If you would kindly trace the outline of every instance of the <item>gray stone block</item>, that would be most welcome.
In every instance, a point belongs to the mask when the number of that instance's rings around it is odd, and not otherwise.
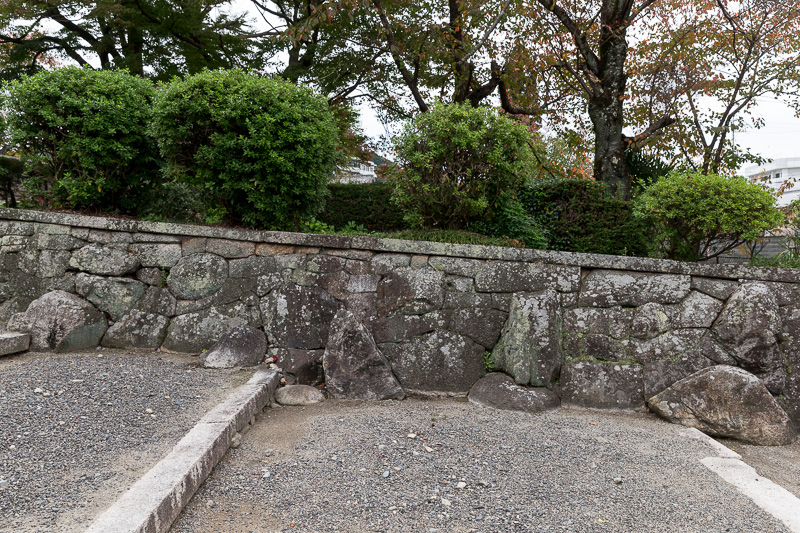
[[[287,380],[293,378],[295,383],[315,386],[322,383],[324,380],[322,361],[324,350],[307,350],[280,348],[270,348],[268,353],[272,357],[276,358],[275,364],[287,375]]]
[[[387,274],[380,282],[377,287],[378,303],[378,312],[382,317],[394,312],[401,312],[407,314],[423,314],[442,307],[444,296],[444,274],[431,268],[412,269],[408,267],[403,267]]]
[[[92,274],[112,276],[122,276],[134,273],[139,268],[140,264],[138,257],[130,252],[129,247],[122,245],[110,245],[90,244],[73,252],[68,264],[71,268]]]
[[[678,302],[688,295],[690,290],[691,278],[686,275],[662,274],[651,274],[636,272],[601,270],[593,270],[581,282],[579,301],[578,305],[595,307],[632,306],[639,306],[649,302],[667,304]]]
[[[633,308],[622,308],[617,306],[609,308],[578,308],[563,311],[564,321],[563,331],[570,333],[597,334],[607,335],[617,339],[627,338],[631,333],[631,324],[634,312]]]
[[[402,254],[378,254],[371,258],[370,263],[371,272],[380,275],[385,275],[394,270],[404,267],[408,267],[410,264],[410,256]]]
[[[545,388],[527,388],[516,385],[511,377],[502,373],[491,373],[477,381],[468,394],[468,400],[472,403],[497,409],[535,413],[560,406],[560,398],[552,391]]]
[[[499,310],[488,308],[475,307],[457,309],[453,310],[449,328],[452,331],[468,337],[490,351],[497,342],[509,314]]]
[[[207,240],[206,247],[206,252],[218,255],[222,257],[231,259],[248,257],[255,254],[255,243],[243,241],[235,241],[224,239],[216,239],[212,238]]]
[[[204,253],[182,257],[176,266],[171,269],[167,279],[167,286],[175,297],[180,300],[187,300],[203,298],[221,288],[228,278],[228,265],[225,260],[216,255]]]
[[[190,353],[199,353],[210,348],[228,331],[238,326],[252,324],[253,320],[252,311],[247,305],[241,303],[235,305],[216,307],[175,317],[171,322],[168,328],[167,335],[161,348],[168,351]]]
[[[174,266],[178,263],[182,256],[181,246],[176,244],[135,243],[130,246],[139,259],[142,266],[145,267],[170,268]]]
[[[268,338],[271,346],[285,348],[312,350],[324,348],[327,341],[330,323],[339,308],[339,303],[320,287],[302,287],[295,284],[291,284],[272,292],[261,300],[261,309]]]
[[[555,265],[543,263],[525,263],[498,261],[484,263],[475,276],[476,289],[480,292],[533,292],[546,289],[553,289],[559,292],[574,292],[578,290],[580,281],[580,268],[561,265]]]
[[[0,333],[0,356],[2,356],[27,351],[30,345],[31,338],[30,334],[26,333],[6,332],[8,333]]]
[[[644,409],[642,366],[637,365],[591,362],[593,361],[581,361],[565,365],[562,369],[561,378],[562,403],[576,405],[582,407],[595,408]]]
[[[167,317],[153,313],[144,312],[134,309],[121,318],[108,329],[102,339],[101,344],[107,347],[125,349],[144,349],[155,350],[159,348],[166,337],[169,321]]]
[[[713,324],[722,309],[723,305],[722,301],[697,291],[693,290],[683,301],[667,308],[667,312],[670,316],[670,321],[673,327],[678,328],[710,328]]]
[[[254,277],[274,273],[278,271],[276,260],[272,257],[262,257],[253,255],[242,259],[233,259],[229,261],[229,276],[235,278]]]
[[[205,368],[231,368],[255,366],[263,361],[267,348],[267,339],[262,331],[246,325],[233,327],[227,332],[206,352],[200,357]]]
[[[696,276],[692,276],[691,283],[691,289],[695,290],[720,300],[726,300],[735,291],[739,284],[737,281],[725,280],[701,277]]]

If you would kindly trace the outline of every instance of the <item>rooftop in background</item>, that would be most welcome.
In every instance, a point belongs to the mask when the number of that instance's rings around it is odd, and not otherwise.
[[[800,157],[775,159],[769,164],[752,166],[745,168],[745,176],[749,179],[766,178],[766,182],[774,189],[785,186],[786,188],[783,194],[778,200],[778,206],[786,206],[796,199],[800,198]]]
[[[333,181],[341,183],[371,183],[377,181],[377,176],[374,169],[374,164],[370,161],[361,161],[356,158],[351,158],[346,165],[339,167],[336,171]]]

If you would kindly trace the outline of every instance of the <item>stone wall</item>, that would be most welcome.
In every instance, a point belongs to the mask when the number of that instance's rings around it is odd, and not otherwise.
[[[646,399],[702,368],[720,364],[739,366],[758,376],[796,422],[800,422],[800,322],[800,272],[733,265],[701,265],[649,259],[368,238],[281,233],[133,221],[0,208],[0,324],[10,329],[40,329],[54,320],[54,306],[71,308],[84,328],[80,334],[33,332],[33,349],[65,350],[96,342],[109,347],[157,349],[201,353],[233,327],[244,324],[263,329],[279,365],[298,383],[315,384],[324,381],[323,353],[341,352],[341,345],[374,346],[406,392],[463,395],[485,374],[488,363],[512,376],[518,384],[551,389],[568,405],[644,409]],[[348,361],[349,372],[372,372],[377,366]],[[329,345],[329,338],[339,339],[336,351]]]

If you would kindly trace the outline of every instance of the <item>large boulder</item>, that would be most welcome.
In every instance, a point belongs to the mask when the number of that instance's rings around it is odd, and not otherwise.
[[[249,307],[242,303],[232,305],[215,307],[200,311],[181,315],[173,318],[168,328],[167,335],[161,348],[168,351],[191,353],[199,353],[203,350],[211,348],[226,332],[235,327],[247,324],[252,325],[252,318]]]
[[[80,273],[76,278],[76,291],[100,309],[108,314],[111,320],[117,321],[135,306],[145,293],[147,287],[144,283],[128,278],[107,278]]]
[[[730,354],[735,358],[739,365],[749,371],[757,373],[773,371],[784,365],[778,343],[782,328],[778,304],[771,289],[765,284],[752,282],[740,285],[729,299],[712,328],[717,337]]]
[[[650,409],[669,421],[698,429],[713,436],[727,437],[758,445],[789,445],[797,438],[797,432],[788,416],[758,378],[741,368],[724,365],[717,365],[699,371],[677,382],[667,389],[647,400]]]
[[[255,366],[263,360],[267,347],[267,341],[263,332],[255,328],[243,324],[230,330],[202,356],[204,366],[208,368],[231,368],[251,366]]]
[[[154,350],[159,348],[166,337],[169,319],[159,314],[149,313],[133,309],[109,328],[103,337],[101,344],[107,347],[127,349],[147,349]]]
[[[406,395],[369,332],[349,311],[342,309],[335,316],[330,327],[330,333],[323,357],[323,365],[327,389],[333,398],[386,400],[387,399],[402,399]]]
[[[468,395],[468,400],[475,404],[500,409],[534,413],[560,406],[560,399],[554,392],[546,388],[526,388],[515,384],[514,379],[504,373],[494,372],[480,379],[471,389]]]
[[[205,297],[220,289],[228,278],[228,264],[224,259],[214,254],[199,253],[183,257],[179,261],[170,271],[166,281],[169,290],[178,300],[193,300]]]
[[[562,358],[561,346],[562,336],[562,321],[558,293],[549,289],[535,293],[516,293],[511,302],[508,319],[499,339],[492,352],[491,359],[492,366],[496,369],[503,370],[512,376],[518,385],[546,386],[558,379]]]
[[[306,287],[295,284],[274,290],[261,300],[261,310],[264,320],[264,328],[272,347],[312,350],[325,348],[330,324],[340,305],[333,297],[320,287]]]
[[[34,351],[49,351],[64,352],[84,350],[96,347],[107,329],[107,322],[103,314],[88,302],[76,295],[59,290],[48,293],[33,301],[25,312],[12,315],[8,325],[9,330],[32,334],[30,348]]]

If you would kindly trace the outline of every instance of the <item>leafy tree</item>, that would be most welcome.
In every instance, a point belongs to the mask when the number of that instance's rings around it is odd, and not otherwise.
[[[713,174],[673,172],[655,183],[636,199],[636,212],[651,222],[655,232],[653,242],[660,244],[660,252],[667,258],[688,261],[694,261],[712,258],[720,255],[744,242],[756,239],[761,232],[778,227],[783,221],[783,213],[775,207],[775,199],[771,192],[766,190],[742,177],[731,178]]]

